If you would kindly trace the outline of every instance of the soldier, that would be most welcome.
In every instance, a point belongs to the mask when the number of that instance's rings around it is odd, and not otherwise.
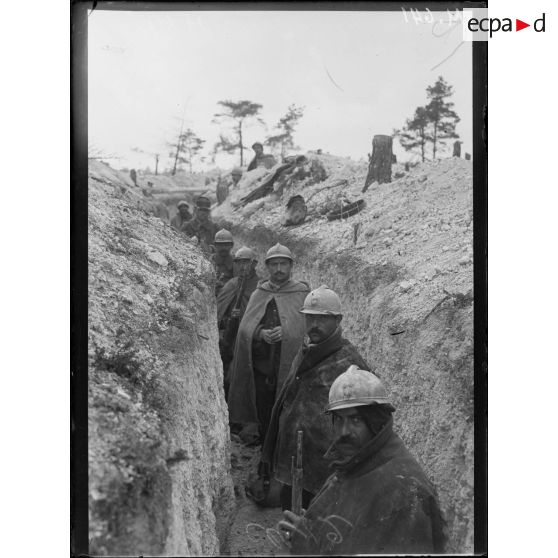
[[[135,169],[131,169],[130,172],[130,177],[135,186],[137,186],[137,174]]]
[[[225,394],[227,398],[229,381],[228,369],[233,357],[233,350],[239,325],[251,295],[260,279],[255,270],[257,262],[256,253],[251,249],[245,246],[237,251],[234,257],[234,276],[223,287],[217,297],[217,315],[219,327],[219,345],[221,357],[223,363]]]
[[[269,280],[261,281],[251,297],[239,327],[231,369],[229,399],[229,414],[231,423],[237,423],[242,426],[241,439],[247,443],[255,443],[264,439],[267,429],[276,393],[281,387],[286,377],[292,361],[302,342],[304,334],[304,318],[298,311],[310,289],[306,282],[290,279],[294,260],[291,251],[278,243],[267,251],[265,262],[269,275]]]
[[[196,201],[195,215],[193,219],[184,223],[181,227],[181,231],[185,233],[190,237],[196,237],[201,247],[206,253],[210,252],[210,248],[213,244],[215,235],[217,231],[217,225],[210,219],[210,211],[211,203],[208,197],[200,196]]]
[[[446,538],[445,522],[440,511],[436,491],[417,462],[394,431],[392,414],[395,410],[382,383],[376,376],[353,365],[334,381],[330,390],[327,412],[331,417],[334,441],[326,455],[334,472],[312,501],[307,511],[300,516],[284,510],[284,519],[279,524],[291,546],[291,554],[324,555],[385,554],[443,554]]]
[[[321,487],[329,475],[327,463],[323,456],[333,440],[329,422],[322,412],[326,408],[331,384],[353,363],[362,368],[370,368],[353,344],[343,338],[341,326],[342,315],[340,299],[334,291],[322,285],[307,296],[299,313],[304,314],[307,337],[294,359],[288,376],[273,408],[270,424],[263,447],[259,473],[264,487],[268,488],[271,474],[283,485],[281,492],[281,502],[283,509],[291,509],[291,456],[296,454],[296,438],[298,429],[303,431],[303,447],[304,471],[302,501],[305,508]]]
[[[192,215],[190,212],[189,204],[186,201],[180,200],[177,205],[178,212],[175,216],[171,221],[171,226],[180,231],[183,224],[192,219]]]
[[[264,154],[263,149],[263,145],[259,142],[257,142],[252,145],[252,149],[254,150],[255,154],[246,171],[250,171],[255,169],[261,167],[268,169],[272,167],[276,164],[275,158],[270,154]]]
[[[215,290],[215,294],[218,295],[224,284],[233,277],[233,256],[231,255],[231,251],[234,245],[232,234],[227,229],[220,229],[215,235],[214,242],[215,252],[213,256],[213,262],[216,270],[217,280]]]

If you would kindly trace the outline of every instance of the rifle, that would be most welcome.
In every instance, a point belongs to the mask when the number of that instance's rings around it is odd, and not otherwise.
[[[299,516],[302,514],[302,476],[303,472],[302,465],[302,443],[303,431],[298,429],[297,434],[296,465],[295,464],[295,456],[292,456],[291,461],[292,492],[291,496],[292,498],[291,511],[295,514]]]
[[[228,348],[232,348],[237,334],[240,322],[240,318],[235,316],[235,317],[230,316],[227,321],[227,324],[224,336],[225,343]],[[246,284],[248,273],[244,273],[241,277],[234,304],[231,311],[240,310],[240,309]]]
[[[272,329],[280,325],[281,325],[279,320],[278,309],[276,303],[273,308],[272,313],[271,323],[266,325],[266,328]],[[273,343],[270,347],[269,365],[270,369],[273,369],[274,362],[278,343]]]

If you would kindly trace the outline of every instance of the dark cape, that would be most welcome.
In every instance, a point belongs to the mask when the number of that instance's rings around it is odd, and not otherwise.
[[[295,555],[412,554],[432,554],[443,553],[447,535],[444,519],[440,510],[436,492],[419,465],[392,429],[393,419],[388,422],[379,433],[352,458],[347,460],[336,454],[333,446],[325,456],[332,459],[332,467],[336,470],[313,500],[297,532],[293,535],[291,553]]]
[[[282,335],[280,361],[277,383],[277,390],[279,391],[288,373],[293,359],[302,343],[305,331],[304,315],[299,312],[310,289],[306,282],[290,279],[286,284],[277,289],[267,280],[261,281],[252,295],[240,324],[234,350],[234,356],[231,368],[229,396],[228,401],[230,422],[242,424],[255,424],[259,423],[256,407],[256,398],[252,354],[252,344],[254,332],[262,320],[268,303],[275,298],[282,329]]]
[[[331,384],[354,363],[360,368],[369,370],[369,366],[352,344],[342,337],[341,327],[338,327],[327,339],[315,345],[305,343],[300,349],[293,362],[288,376],[273,408],[270,424],[263,447],[261,460],[269,465],[277,480],[285,484],[291,484],[291,456],[296,454],[296,438],[298,429],[303,431],[303,489],[315,494],[331,474],[324,454],[333,441],[331,418],[324,413],[327,406]]]
[[[218,324],[225,316],[229,307],[234,301],[238,291],[240,281],[240,277],[233,277],[225,283],[222,289],[217,296],[217,312]],[[240,306],[241,315],[243,313],[247,306],[250,297],[256,288],[260,278],[255,274],[246,280],[246,281]]]

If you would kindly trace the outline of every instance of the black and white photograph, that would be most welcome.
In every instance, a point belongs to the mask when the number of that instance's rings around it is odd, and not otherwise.
[[[84,29],[73,37],[74,93],[84,110],[73,141],[86,140],[86,182],[76,198],[83,260],[82,372],[73,379],[82,394],[74,399],[72,544],[74,551],[95,556],[476,555],[486,552],[485,387],[478,370],[485,371],[484,295],[482,231],[485,217],[477,193],[486,190],[486,129],[482,127],[487,67],[482,44],[463,39],[463,2],[393,3],[157,3],[98,1],[74,18]]]

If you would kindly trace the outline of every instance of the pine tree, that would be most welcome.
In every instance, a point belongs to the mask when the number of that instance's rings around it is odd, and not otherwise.
[[[294,104],[290,104],[286,113],[279,121],[275,128],[280,133],[267,137],[267,142],[272,148],[275,147],[281,146],[281,155],[283,158],[288,148],[290,150],[296,149],[293,138],[294,130],[304,113],[304,107],[298,107]]]
[[[234,122],[234,133],[236,137],[232,139],[224,134],[220,134],[220,141],[215,144],[214,149],[214,154],[219,151],[223,151],[229,153],[233,153],[240,148],[240,166],[244,164],[243,151],[248,148],[243,144],[243,127],[246,121],[254,118],[263,125],[263,120],[257,116],[263,105],[246,100],[236,101],[226,100],[217,102],[225,109],[225,112],[215,114],[213,122],[219,123],[228,120]]]
[[[396,130],[393,134],[399,137],[400,143],[405,150],[410,151],[416,150],[416,148],[420,148],[421,159],[424,163],[427,142],[432,140],[428,130],[430,123],[428,113],[426,107],[418,107],[412,119],[407,119],[405,125],[402,130]]]
[[[455,131],[456,126],[460,119],[457,114],[453,109],[454,103],[446,100],[453,95],[453,87],[446,82],[442,76],[440,76],[433,86],[427,87],[427,95],[430,102],[425,106],[431,127],[431,140],[433,148],[433,159],[436,159],[436,154],[440,145],[445,145],[446,140],[460,137]]]

